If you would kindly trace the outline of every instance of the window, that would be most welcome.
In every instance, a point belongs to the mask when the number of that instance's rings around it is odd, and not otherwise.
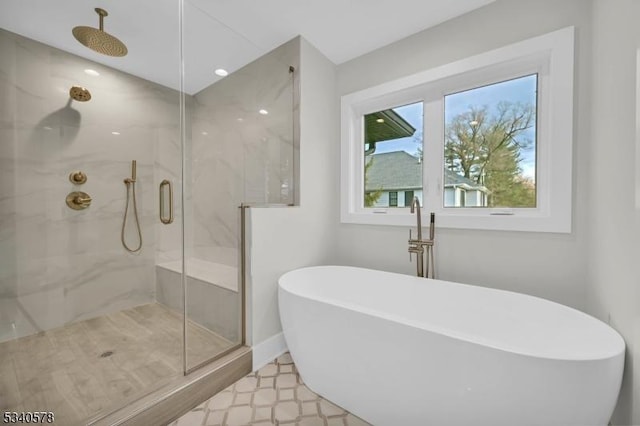
[[[422,134],[423,106],[422,101],[367,114],[363,116],[364,136],[363,150],[364,154],[364,208],[398,207],[398,191],[409,190],[422,194],[423,176],[421,160],[422,152]],[[404,206],[408,205],[405,201]]]
[[[439,227],[552,232],[571,232],[571,165],[573,86],[573,28],[567,28],[345,96],[342,100],[342,185],[341,216],[342,222],[412,226],[414,222],[408,208],[414,195],[420,200],[425,215],[433,210]]]
[[[445,203],[443,207],[526,208],[535,208],[537,203],[535,185],[536,157],[537,73],[444,96],[444,179],[445,193],[452,188],[460,189],[460,202]],[[489,201],[486,205],[473,197],[466,203],[466,193],[476,197],[483,193]]]
[[[393,191],[389,192],[389,206],[392,207],[397,207],[398,205],[398,192],[396,191]]]
[[[414,196],[414,191],[405,191],[404,200],[404,206],[409,207],[413,201],[415,194]]]

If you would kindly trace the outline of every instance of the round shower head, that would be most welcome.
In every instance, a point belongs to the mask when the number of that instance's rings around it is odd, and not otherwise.
[[[71,98],[77,101],[84,102],[89,101],[91,98],[91,94],[88,89],[78,86],[74,86],[70,89],[69,93]]]
[[[103,18],[109,15],[104,9],[96,8],[95,10],[99,17],[99,29],[85,26],[77,26],[73,28],[72,32],[75,38],[82,44],[96,52],[110,56],[119,57],[125,56],[128,52],[127,46],[118,39],[104,31]]]

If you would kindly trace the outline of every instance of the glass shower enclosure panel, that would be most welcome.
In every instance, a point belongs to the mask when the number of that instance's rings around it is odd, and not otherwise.
[[[184,164],[185,196],[184,220],[185,240],[184,244],[186,329],[185,342],[186,353],[185,368],[189,371],[228,352],[242,343],[242,326],[241,317],[243,296],[239,270],[237,221],[238,209],[233,200],[235,192],[235,174],[232,147],[220,144],[218,123],[227,119],[208,109],[212,100],[221,101],[217,99],[216,88],[221,78],[213,72],[218,68],[228,68],[227,43],[231,40],[238,40],[238,35],[209,16],[198,1],[185,0],[184,5],[184,22],[185,26],[183,51],[185,104],[185,160]],[[203,56],[198,48],[206,40],[208,55]],[[227,166],[222,173],[219,158],[226,158]]]
[[[215,357],[219,357],[244,343],[244,277],[241,235],[241,205],[289,205],[295,202],[294,173],[294,81],[298,62],[299,40],[294,40],[260,57],[261,49],[207,15],[205,2],[189,0],[185,2],[185,22],[184,55],[186,106],[185,183],[185,269],[187,329],[186,338],[186,367],[188,371]],[[208,56],[203,57],[196,48],[199,40],[206,40]],[[230,74],[221,77],[213,72],[217,69],[226,69]],[[242,48],[231,51],[226,47],[230,42]],[[206,74],[202,74],[204,62]]]
[[[255,207],[282,207],[297,204],[297,192],[296,181],[298,148],[296,141],[297,124],[295,120],[297,108],[297,90],[299,59],[299,39],[293,39],[248,65],[238,77],[238,85],[243,87],[242,93],[246,111],[245,118],[235,124],[240,138],[243,142],[243,204]]]
[[[139,2],[112,3],[105,10],[73,1],[3,0],[0,4],[0,405],[2,411],[49,411],[58,424],[75,425],[98,419],[162,387],[244,343],[242,272],[240,246],[240,205],[296,204],[293,90],[297,66],[295,40],[254,61],[262,50],[202,12],[209,2],[190,0],[159,2],[151,10]],[[117,37],[114,51],[90,44],[86,34]],[[222,79],[212,71],[233,64],[235,72]],[[139,31],[138,16],[154,23]],[[239,47],[230,51],[230,42]]]
[[[180,125],[179,1],[159,3],[150,10],[135,2],[109,4],[106,11],[71,1],[58,2],[5,0],[0,5],[0,411],[50,411],[59,425],[84,424],[157,389],[184,374],[182,303],[167,303],[167,292],[182,300],[182,262],[181,199],[182,151]],[[97,33],[100,19],[108,33],[122,41],[115,51],[94,51],[84,36]],[[173,223],[163,224],[159,219],[160,183],[171,182],[175,202]],[[146,26],[143,35],[132,16],[144,16],[149,22],[163,22],[162,26]],[[173,280],[174,287],[165,289],[162,280]]]

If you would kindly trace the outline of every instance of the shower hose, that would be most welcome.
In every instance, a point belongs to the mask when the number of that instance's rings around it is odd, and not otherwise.
[[[127,189],[126,203],[122,227],[121,234],[121,240],[124,247],[127,251],[134,253],[140,251],[142,246],[142,235],[139,220],[137,208],[136,194],[135,189],[135,181],[128,178],[124,180]],[[132,198],[135,221],[138,235],[139,242],[138,246],[134,249],[130,248],[127,244],[125,240],[125,231],[127,220],[130,198]],[[130,197],[130,193],[132,193],[132,197]]]

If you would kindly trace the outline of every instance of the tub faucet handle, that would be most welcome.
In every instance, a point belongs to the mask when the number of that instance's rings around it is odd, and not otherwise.
[[[409,229],[409,263],[413,262],[413,259],[410,254],[414,252],[411,250],[411,240],[414,238],[411,235],[411,229]]]
[[[91,205],[92,197],[88,194],[84,192],[79,191],[75,191],[68,194],[66,198],[66,203],[69,208],[76,210],[82,210],[87,208]]]

